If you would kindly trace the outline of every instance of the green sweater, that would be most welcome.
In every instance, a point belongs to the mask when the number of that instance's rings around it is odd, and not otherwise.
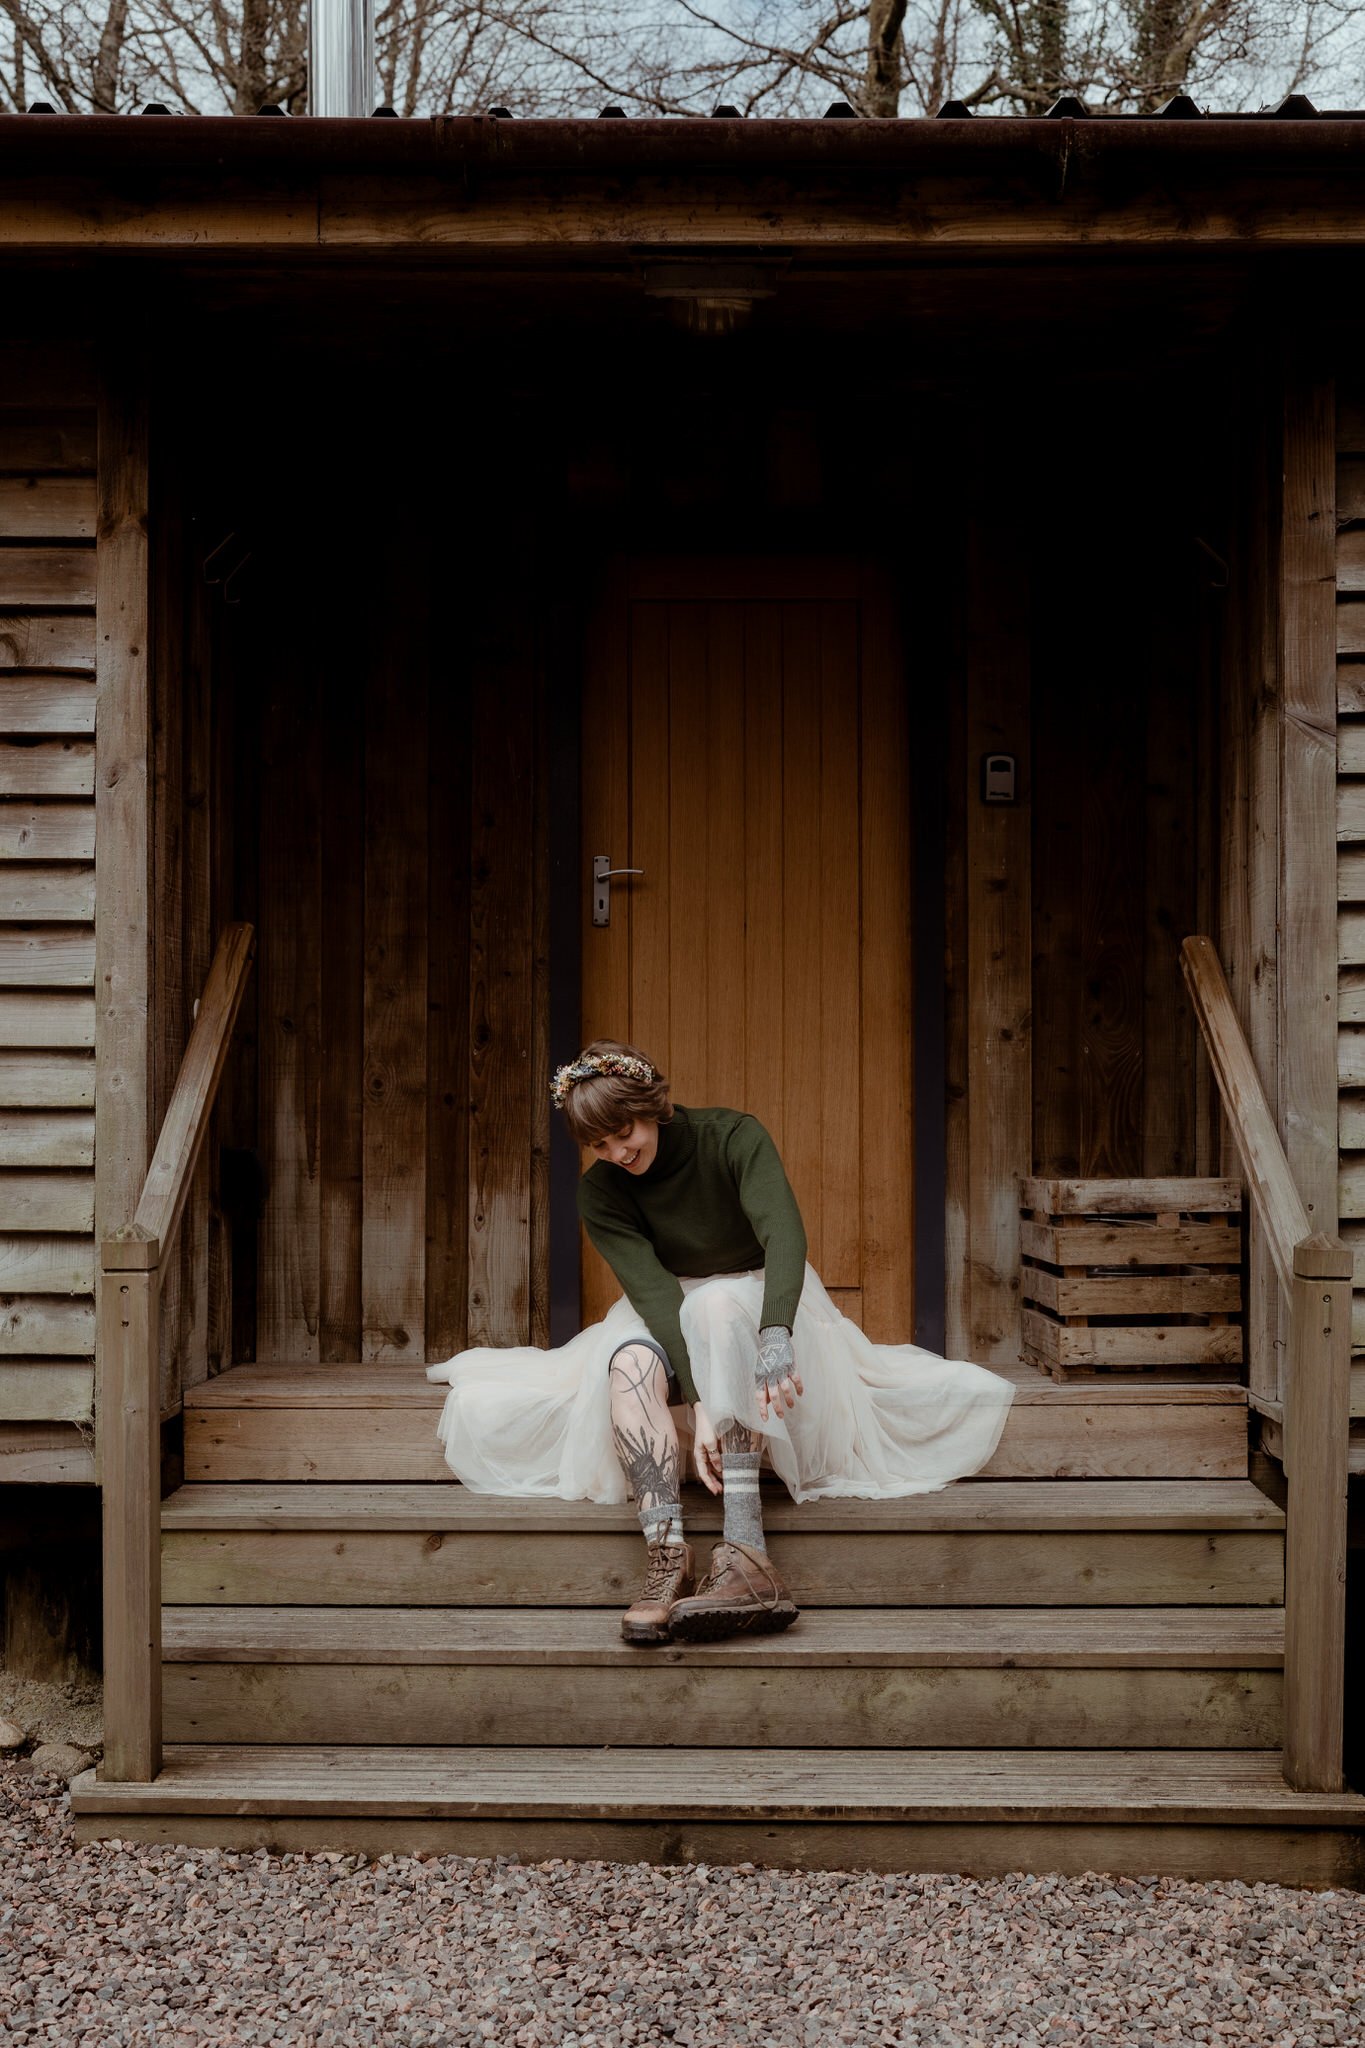
[[[677,1276],[706,1276],[765,1268],[761,1325],[792,1328],[804,1279],[807,1245],[801,1215],[772,1138],[754,1116],[720,1108],[687,1110],[675,1104],[672,1121],[659,1125],[657,1158],[639,1176],[604,1161],[595,1162],[578,1183],[578,1208],[589,1238],[609,1264],[632,1305],[668,1357],[687,1401],[698,1399],[679,1319],[683,1293]]]

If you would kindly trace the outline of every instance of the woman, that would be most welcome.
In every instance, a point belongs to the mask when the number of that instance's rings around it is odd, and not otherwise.
[[[626,1641],[642,1645],[785,1628],[798,1612],[767,1551],[761,1520],[759,1469],[764,1455],[797,1500],[835,1496],[883,1498],[936,1490],[990,1461],[1014,1395],[1011,1383],[968,1362],[947,1361],[914,1345],[876,1346],[834,1306],[807,1260],[802,1219],[775,1145],[758,1119],[739,1111],[674,1106],[665,1079],[638,1048],[600,1038],[557,1072],[551,1091],[576,1140],[596,1156],[579,1183],[578,1206],[585,1229],[624,1289],[606,1317],[557,1350],[476,1348],[428,1370],[428,1377],[451,1384],[438,1429],[449,1465],[473,1491],[636,1501],[648,1552],[644,1586],[621,1623]],[[692,1406],[694,1468],[704,1486],[723,1497],[723,1535],[699,1588],[682,1526],[680,1441],[670,1405],[682,1401]]]

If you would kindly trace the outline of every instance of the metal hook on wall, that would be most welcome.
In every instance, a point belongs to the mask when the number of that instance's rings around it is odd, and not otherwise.
[[[223,601],[226,606],[240,606],[241,598],[231,596],[231,588],[235,581],[252,559],[252,551],[248,550],[222,580]]]
[[[1194,543],[1215,565],[1221,576],[1214,576],[1209,578],[1209,587],[1218,590],[1228,589],[1230,582],[1230,572],[1228,563],[1210,544],[1199,535],[1194,535]]]
[[[204,558],[202,569],[205,583],[210,584],[220,583],[224,580],[222,576],[210,574],[211,566],[237,536],[235,530],[231,530]]]

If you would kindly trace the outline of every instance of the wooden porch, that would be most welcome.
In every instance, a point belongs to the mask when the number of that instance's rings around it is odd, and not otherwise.
[[[21,193],[39,309],[0,392],[0,646],[5,714],[3,1075],[16,1121],[0,1174],[7,1308],[0,1452],[13,1476],[104,1487],[109,1732],[104,1763],[72,1796],[81,1835],[253,1844],[1199,1873],[1361,1883],[1365,1806],[1342,1777],[1343,1596],[1352,1295],[1365,1225],[1361,967],[1361,412],[1338,331],[1301,332],[1293,308],[1324,303],[1361,218],[1315,143],[1267,199],[1292,144],[1238,128],[1237,169],[1153,225],[1145,150],[1055,124],[988,144],[969,190],[944,137],[787,136],[807,168],[762,161],[790,204],[757,212],[741,128],[654,182],[659,137],[471,138],[457,204],[410,127],[348,140],[349,182],[278,164],[271,123],[239,124],[242,185],[160,184],[133,164],[106,205],[91,123],[39,204],[0,146],[0,200]],[[749,932],[751,903],[718,887],[737,845],[695,825],[669,838],[669,971],[626,988],[681,1087],[751,1095],[819,1106],[802,1188],[851,1311],[1015,1378],[1017,1401],[992,1468],[940,1497],[769,1510],[775,1552],[803,1598],[802,1626],[777,1646],[625,1653],[615,1615],[639,1562],[630,1509],[467,1498],[440,1462],[424,1364],[471,1342],[542,1342],[572,1326],[581,1299],[544,1091],[549,1062],[591,1018],[582,879],[595,711],[626,649],[632,746],[604,812],[639,832],[635,785],[683,799],[705,721],[782,730],[773,775],[797,822],[780,828],[756,747],[727,799],[793,867],[789,950],[839,1002],[794,1016],[781,1086],[759,1030],[734,1075],[708,1064],[735,1014],[712,913]],[[1073,1183],[1222,1176],[1244,1186],[1243,1368],[1049,1378],[1022,1358],[1020,1185],[1033,1174]],[[592,610],[609,562],[697,563],[702,529],[712,582],[630,596],[708,615],[692,636]],[[95,236],[130,340],[72,348],[56,250]],[[853,336],[905,370],[903,400],[853,437],[822,371]],[[663,308],[739,256],[752,316],[723,357]],[[288,460],[263,460],[258,437],[281,368],[297,392]],[[1135,455],[1119,476],[1064,453],[1116,416]],[[852,1017],[859,1039],[857,1107],[831,1087],[828,1050]],[[981,756],[1014,757],[1016,802],[984,802]],[[1005,330],[1020,383],[1010,408],[985,403]],[[761,653],[734,692],[708,650],[737,640]],[[1259,207],[1273,223],[1279,324],[1268,329]],[[847,862],[842,896],[812,894],[836,840]],[[658,1730],[681,1716],[709,1739],[665,1748]],[[321,330],[349,342],[310,387]],[[350,447],[327,442],[365,376]],[[875,921],[904,941],[865,971]],[[310,179],[313,241],[289,242]],[[138,152],[193,150],[139,130]],[[786,744],[812,711],[819,747]],[[496,393],[473,421],[460,390]]]

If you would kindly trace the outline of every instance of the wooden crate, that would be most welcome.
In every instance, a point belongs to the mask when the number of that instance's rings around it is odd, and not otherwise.
[[[1118,1179],[1070,1180],[1031,1177],[1020,1181],[1023,1356],[1059,1381],[1114,1372],[1159,1372],[1182,1378],[1237,1378],[1243,1357],[1241,1273],[1241,1192],[1237,1181],[1217,1179]]]

